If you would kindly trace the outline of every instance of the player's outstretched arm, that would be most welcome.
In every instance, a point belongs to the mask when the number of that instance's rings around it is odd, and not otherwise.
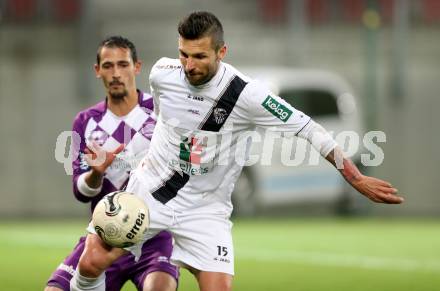
[[[337,145],[325,158],[336,167],[347,182],[353,186],[356,190],[371,200],[378,203],[395,204],[399,204],[405,200],[396,194],[398,190],[395,188],[388,182],[376,178],[363,175],[356,166],[350,159],[345,157],[341,149]]]

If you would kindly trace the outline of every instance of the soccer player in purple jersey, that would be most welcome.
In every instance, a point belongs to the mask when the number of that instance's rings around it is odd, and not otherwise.
[[[141,71],[141,63],[137,58],[135,46],[128,40],[119,36],[114,36],[103,41],[97,51],[96,76],[102,79],[106,90],[106,100],[79,113],[74,120],[73,129],[81,138],[79,143],[74,142],[73,148],[78,158],[73,161],[73,191],[78,201],[91,202],[91,211],[105,194],[124,188],[128,180],[130,170],[137,166],[138,161],[143,157],[148,149],[156,119],[153,110],[152,96],[136,89],[135,76]],[[70,255],[56,269],[47,283],[46,291],[70,290],[70,280],[76,271],[85,267],[78,263],[83,250],[91,245],[88,241],[99,241],[101,246],[119,258],[106,269],[105,290],[120,290],[126,281],[131,280],[139,290],[156,290],[170,291],[177,289],[178,269],[169,260],[172,250],[172,236],[167,232],[162,232],[143,245],[141,258],[136,262],[133,255],[121,249],[105,246],[94,234],[81,238]],[[99,261],[100,256],[104,257],[99,248],[91,250]],[[87,281],[88,277],[94,278],[100,274],[84,273],[81,277]]]

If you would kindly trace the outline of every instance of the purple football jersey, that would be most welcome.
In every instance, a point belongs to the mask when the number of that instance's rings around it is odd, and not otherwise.
[[[91,210],[93,210],[97,203],[104,195],[117,190],[123,189],[128,180],[130,171],[135,168],[139,162],[148,150],[156,121],[153,110],[153,101],[151,95],[139,91],[139,104],[130,113],[123,117],[118,117],[109,110],[107,110],[107,102],[103,101],[79,113],[75,118],[73,126],[73,131],[77,132],[81,138],[80,143],[76,142],[73,143],[73,156],[77,158],[72,162],[73,172],[73,191],[78,200],[85,202],[91,201]],[[115,159],[106,171],[102,186],[101,192],[97,195],[93,197],[89,197],[80,192],[77,185],[78,177],[82,174],[89,171],[90,168],[84,158],[84,149],[93,141],[108,151],[114,150],[121,144],[125,144],[124,150]]]

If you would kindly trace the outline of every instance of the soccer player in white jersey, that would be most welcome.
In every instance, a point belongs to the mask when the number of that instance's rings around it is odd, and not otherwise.
[[[158,120],[148,153],[130,179],[126,189],[143,198],[150,207],[150,228],[146,239],[163,229],[170,230],[175,240],[172,257],[174,262],[189,269],[198,281],[200,290],[219,291],[231,290],[234,271],[234,258],[231,231],[232,224],[229,219],[232,210],[231,193],[242,168],[241,162],[246,158],[246,149],[249,145],[243,142],[243,133],[256,127],[275,128],[280,131],[293,133],[307,140],[331,163],[337,168],[346,181],[361,193],[374,202],[396,204],[403,202],[403,198],[396,195],[397,191],[389,182],[363,175],[349,159],[343,157],[342,151],[328,133],[304,113],[297,110],[279,97],[270,92],[264,85],[243,75],[233,67],[222,61],[226,54],[222,25],[214,15],[208,12],[193,12],[179,23],[179,59],[162,58],[153,66],[150,76],[150,83]],[[81,259],[93,270],[98,262],[86,251]],[[90,283],[87,290],[96,290],[94,283]],[[135,246],[130,249],[135,255],[140,247]],[[112,255],[108,255],[106,260],[113,261]]]

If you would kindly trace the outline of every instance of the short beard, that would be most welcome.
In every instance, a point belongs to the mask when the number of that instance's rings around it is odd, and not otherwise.
[[[208,75],[203,78],[198,80],[196,83],[191,83],[190,81],[191,85],[195,86],[199,86],[209,82],[214,76],[215,74],[210,75],[209,73]],[[189,75],[189,74],[185,72],[185,74],[187,78],[188,82],[190,80]]]
[[[128,97],[128,93],[127,90],[124,89],[122,92],[109,92],[110,97],[114,100],[119,100],[117,101],[123,100],[127,95]]]

